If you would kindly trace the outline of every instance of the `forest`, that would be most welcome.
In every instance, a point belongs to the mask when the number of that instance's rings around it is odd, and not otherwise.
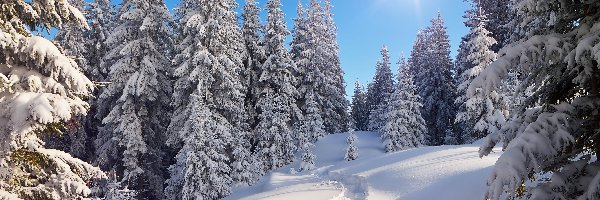
[[[457,56],[453,58],[446,22],[441,12],[415,35],[413,47],[407,57],[391,58],[387,45],[382,47],[373,80],[364,85],[357,81],[352,95],[347,97],[333,4],[331,0],[299,1],[292,25],[287,23],[281,0],[268,0],[260,4],[254,0],[206,0],[182,0],[170,11],[163,0],[0,0],[0,199],[221,199],[267,179],[284,167],[299,164],[291,173],[318,173],[321,169],[315,151],[317,142],[337,138],[347,145],[339,159],[348,164],[360,158],[357,135],[368,132],[379,137],[383,153],[393,155],[426,147],[479,144],[477,156],[483,159],[494,154],[497,145],[503,150],[488,176],[479,177],[486,183],[481,199],[600,199],[600,166],[596,153],[600,151],[600,64],[600,0],[466,0],[471,6],[460,20],[471,30],[462,37]],[[377,199],[364,194],[346,199]],[[398,72],[392,72],[392,62],[398,66]],[[47,37],[44,33],[56,32],[55,36]]]

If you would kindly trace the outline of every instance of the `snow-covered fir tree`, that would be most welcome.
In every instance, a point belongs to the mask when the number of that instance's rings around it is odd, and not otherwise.
[[[103,81],[107,78],[109,69],[105,66],[101,65],[103,59],[109,50],[106,41],[114,24],[115,16],[114,7],[109,0],[93,0],[88,4],[89,8],[86,13],[86,17],[89,21],[90,29],[85,34],[85,45],[87,66],[87,70],[85,70],[86,75],[91,79],[99,82]]]
[[[259,92],[258,81],[260,74],[260,69],[262,64],[266,58],[264,50],[261,43],[261,38],[264,29],[260,22],[260,9],[257,4],[259,4],[254,0],[245,0],[245,3],[243,7],[242,20],[243,20],[242,27],[242,34],[244,41],[247,56],[244,62],[245,71],[244,74],[247,87],[245,103],[248,120],[248,124],[252,127],[256,126],[258,115],[256,108],[256,99]]]
[[[438,13],[437,17],[431,20],[431,25],[422,33],[418,35],[412,55],[416,54],[415,49],[425,54],[412,59],[411,65],[416,68],[412,71],[417,72],[415,81],[418,88],[419,94],[422,98],[423,107],[421,112],[426,122],[428,132],[427,143],[430,145],[441,145],[448,141],[456,140],[451,137],[455,115],[454,110],[454,101],[456,89],[453,83],[451,70],[453,66],[450,56],[450,47],[448,35],[441,14]]]
[[[600,5],[597,1],[563,1],[517,0],[514,4],[514,12],[519,14],[511,24],[521,24],[523,38],[503,48],[498,54],[497,60],[491,64],[473,80],[467,91],[468,97],[473,97],[480,91],[487,95],[491,95],[498,90],[503,79],[513,70],[520,71],[527,81],[521,82],[520,89],[527,88],[533,92],[519,108],[512,111],[508,124],[497,133],[489,135],[480,149],[480,156],[488,155],[499,141],[504,143],[504,152],[498,160],[487,182],[488,188],[484,198],[491,199],[509,199],[516,198],[539,199],[600,199],[600,174],[599,161],[594,158],[600,150],[600,135],[596,133],[600,126],[598,112],[592,112],[600,107],[598,53],[600,49],[599,29]]]
[[[350,161],[355,160],[357,159],[359,155],[358,153],[358,149],[356,146],[357,141],[358,143],[358,138],[355,134],[354,130],[350,130],[347,138],[347,142],[348,146],[345,153],[344,158],[346,161]]]
[[[176,108],[169,127],[167,143],[174,147],[184,146],[179,151],[178,156],[183,160],[170,168],[181,168],[185,170],[203,171],[188,175],[193,177],[181,179],[177,170],[170,170],[171,177],[168,181],[169,186],[165,191],[167,196],[178,197],[182,195],[187,198],[199,198],[198,194],[207,199],[221,198],[228,194],[232,183],[252,184],[255,180],[256,176],[252,166],[253,158],[250,154],[250,136],[245,104],[248,83],[244,77],[244,62],[247,57],[242,33],[237,24],[235,9],[238,5],[232,0],[210,1],[186,0],[181,2],[177,14],[178,21],[182,35],[176,49],[178,53],[175,57],[176,70],[174,74],[176,78],[172,104]],[[211,151],[202,146],[195,150],[185,149],[186,145],[197,145],[192,141],[186,140],[186,136],[200,133],[187,133],[191,131],[207,131],[215,135],[211,138],[219,138],[225,150]],[[199,129],[185,129],[190,120],[194,121],[193,117],[196,107],[190,99],[193,94],[201,96],[203,105],[209,113],[209,119],[205,122],[193,122],[212,124],[203,130]],[[194,151],[198,153],[210,154],[209,158],[202,158],[204,163],[220,163],[231,164],[226,167],[219,165],[222,171],[216,171],[212,169],[196,169],[198,164],[185,162],[186,156],[191,156],[185,151]],[[212,176],[221,176],[224,182],[213,182]],[[183,190],[177,184],[183,184],[191,187]],[[191,192],[196,192],[191,196],[187,196]]]
[[[325,77],[324,81],[326,81],[320,85],[324,85],[323,91],[324,101],[322,107],[324,122],[327,132],[332,133],[347,131],[348,129],[347,125],[349,120],[349,115],[347,110],[349,103],[347,99],[346,100],[344,73],[341,67],[341,62],[339,56],[339,46],[337,42],[337,27],[334,20],[333,7],[330,0],[325,0],[323,8],[323,16],[324,40],[320,40],[324,43],[318,45],[324,49],[324,68],[321,70]]]
[[[259,79],[259,91],[257,105],[257,110],[259,113],[258,125],[254,128],[255,137],[257,137],[258,143],[256,153],[263,172],[283,166],[292,162],[296,151],[295,139],[293,133],[293,127],[297,127],[292,122],[292,118],[301,118],[302,115],[296,104],[295,98],[298,94],[295,85],[296,81],[293,73],[297,70],[289,52],[285,47],[285,38],[289,33],[286,28],[286,26],[280,0],[269,0],[267,4],[267,10],[268,12],[264,40],[264,45],[267,59],[261,68],[261,75]]]
[[[369,116],[366,99],[367,98],[366,93],[363,87],[358,80],[355,85],[354,93],[352,97],[351,111],[351,119],[355,127],[349,127],[361,131],[366,131],[368,127],[368,122]]]
[[[319,1],[311,0],[308,10],[304,10],[300,1],[298,7],[298,16],[295,20],[291,53],[298,69],[298,90],[300,94],[298,101],[299,107],[303,109],[307,96],[309,90],[315,90],[315,100],[318,104],[322,114],[326,132],[330,133],[344,131],[348,118],[347,110],[348,103],[345,97],[345,85],[339,60],[335,26],[330,8],[324,8]]]
[[[313,16],[314,10],[309,13],[302,5],[302,1],[298,1],[297,10],[297,16],[294,20],[294,26],[292,32],[292,40],[290,44],[290,53],[295,64],[298,70],[297,73],[298,81],[297,86],[299,94],[300,95],[297,100],[298,107],[302,109],[304,106],[307,96],[309,90],[313,91],[317,88],[321,87],[318,83],[322,82],[323,76],[321,70],[316,63],[313,63],[315,56],[322,56],[320,55],[315,55],[315,39],[318,35],[316,31],[318,27],[309,26],[310,21],[314,21]],[[318,102],[320,102],[321,97],[319,92],[316,97]],[[308,14],[311,14],[311,20],[309,21]],[[317,15],[315,16],[319,17],[321,16]]]
[[[414,84],[410,68],[403,56],[399,62],[398,81],[393,93],[391,95],[384,111],[385,120],[383,125],[380,130],[381,136],[384,141],[385,152],[390,152],[413,148],[420,146],[425,143],[425,135],[427,134],[427,130],[425,126],[425,122],[421,115],[420,110],[422,106],[420,102],[420,98],[416,93],[416,87]]]
[[[377,64],[376,73],[371,84],[369,85],[366,98],[367,106],[369,117],[368,130],[375,131],[379,131],[385,121],[384,116],[384,110],[386,106],[388,98],[393,91],[394,87],[393,75],[391,71],[391,65],[389,53],[387,46],[384,46],[381,50],[381,57]]]
[[[480,12],[478,19],[481,22],[469,32],[470,38],[464,46],[467,55],[466,60],[462,63],[471,66],[461,74],[459,78],[458,93],[461,95],[457,97],[455,103],[461,108],[456,117],[456,123],[462,124],[463,129],[463,133],[456,133],[455,137],[458,143],[469,143],[473,141],[484,137],[499,130],[506,120],[508,114],[506,102],[502,92],[496,91],[491,95],[485,95],[481,92],[477,92],[472,97],[467,97],[466,91],[473,79],[479,75],[489,64],[495,60],[496,55],[491,48],[496,43],[495,39],[490,36],[490,32],[486,28],[486,21],[484,13]],[[467,68],[467,66],[458,68]]]
[[[110,112],[102,120],[104,125],[101,129],[96,140],[98,158],[97,162],[107,170],[115,169],[117,174],[121,179],[121,185],[137,192],[137,198],[159,199],[163,197],[163,186],[166,167],[162,164],[165,159],[165,145],[164,141],[166,128],[170,111],[169,105],[172,87],[168,75],[171,71],[171,63],[172,43],[169,24],[170,15],[163,1],[131,0],[125,0],[120,4],[117,25],[110,33],[106,42],[110,50],[104,58],[102,63],[110,69],[107,80],[111,83],[101,94],[98,102],[100,108]]]
[[[176,156],[176,164],[172,165],[169,169],[171,176],[167,181],[167,186],[165,190],[166,199],[180,199],[184,200],[205,199],[218,199],[229,195],[231,189],[232,179],[229,174],[231,169],[228,163],[229,159],[226,152],[228,144],[232,138],[230,127],[223,126],[227,120],[222,116],[210,110],[208,106],[204,103],[205,100],[203,95],[207,94],[206,89],[203,85],[199,85],[198,89],[190,97],[189,111],[190,116],[182,128],[179,132],[179,138],[183,141],[183,146]]]
[[[82,99],[89,97],[94,85],[81,71],[75,60],[71,59],[54,44],[43,37],[33,36],[31,32],[39,29],[44,30],[69,26],[74,29],[87,27],[83,14],[74,6],[65,1],[0,1],[0,74],[0,186],[1,190],[0,199],[79,199],[89,197],[91,184],[97,180],[108,178],[101,170],[62,151],[45,148],[45,142],[40,139],[48,135],[60,135],[70,128],[65,123],[79,115],[85,115],[89,105]]]
[[[83,27],[79,25],[75,24],[64,24],[53,39],[53,42],[62,48],[64,53],[68,56],[75,60],[78,66],[86,73],[90,70],[88,66],[87,59],[87,50],[85,45],[81,45],[86,43],[85,33],[89,27]],[[83,0],[68,0],[68,4],[79,10],[86,16],[86,10],[84,9],[86,2]]]
[[[516,24],[511,24],[511,19],[516,15],[511,8],[514,3],[510,0],[470,0],[474,8],[471,13],[476,14],[481,9],[482,12],[487,14],[487,28],[490,32],[490,37],[494,38],[497,42],[492,46],[492,51],[497,52],[506,45],[511,42],[511,35],[514,34],[510,27]],[[472,28],[476,27],[478,23],[467,24],[468,27]]]
[[[426,57],[427,49],[426,45],[427,37],[426,32],[423,30],[418,31],[418,32],[414,43],[408,60],[408,64],[411,65],[411,72],[414,78],[415,83],[419,89],[420,82],[423,78],[424,73],[420,73],[426,66]]]

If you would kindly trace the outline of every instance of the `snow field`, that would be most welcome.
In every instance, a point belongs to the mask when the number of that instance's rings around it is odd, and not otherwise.
[[[357,143],[359,155],[357,160],[348,162],[343,160],[348,133],[343,133],[326,136],[316,143],[315,151],[316,159],[316,170],[304,172],[295,172],[299,165],[297,162],[279,169],[262,178],[255,186],[234,188],[232,195],[224,199],[309,199],[313,200],[344,199],[449,199],[480,199],[486,190],[486,180],[500,154],[495,153],[483,158],[478,157],[479,144],[452,146],[424,147],[386,154],[383,149],[383,145],[377,133],[367,132],[355,132],[359,139]],[[501,152],[500,147],[496,147],[493,152]]]

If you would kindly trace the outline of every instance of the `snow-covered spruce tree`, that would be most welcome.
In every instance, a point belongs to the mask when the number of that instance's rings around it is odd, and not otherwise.
[[[170,111],[169,104],[172,85],[167,75],[171,72],[171,62],[172,44],[169,23],[170,15],[163,1],[131,0],[124,0],[119,7],[117,25],[111,32],[106,42],[110,50],[104,58],[102,65],[110,66],[110,70],[107,80],[110,84],[101,94],[98,102],[101,109],[105,109],[110,111],[106,117],[102,120],[104,125],[98,134],[97,145],[98,163],[107,170],[116,169],[117,177],[121,178],[121,186],[137,191],[137,198],[159,199],[163,197],[163,190],[164,176],[166,168],[163,164],[165,144],[165,133]]]
[[[351,127],[357,130],[362,131],[366,131],[368,127],[368,118],[369,114],[367,109],[366,94],[363,87],[358,80],[355,85],[354,93],[352,97],[351,112],[351,118],[355,127]]]
[[[387,103],[388,98],[393,91],[394,87],[393,75],[391,71],[391,64],[390,59],[389,52],[386,46],[384,46],[381,51],[381,59],[377,62],[376,74],[368,88],[366,101],[369,117],[368,130],[373,131],[379,131],[385,121],[383,113]]]
[[[315,39],[318,35],[317,29],[322,27],[309,26],[309,22],[316,21],[312,17],[322,17],[319,15],[314,15],[314,10],[309,12],[303,8],[302,1],[298,1],[297,10],[298,15],[294,20],[294,26],[292,32],[292,40],[290,44],[290,53],[295,64],[298,70],[297,79],[298,79],[297,88],[299,95],[297,102],[299,108],[303,109],[308,97],[308,91],[320,91],[323,75],[319,66],[322,62],[314,62],[316,57],[322,55],[315,55]],[[315,97],[317,102],[321,102],[322,98],[318,92]],[[311,14],[310,21],[307,14]],[[319,109],[322,107],[319,103]]]
[[[314,91],[309,91],[305,106],[302,110],[305,110],[304,117],[301,123],[299,131],[300,137],[298,138],[299,142],[299,146],[303,153],[302,156],[302,160],[299,168],[301,171],[308,170],[312,170],[315,166],[315,156],[313,152],[314,143],[320,138],[325,135],[325,129],[322,118],[320,114],[320,110],[314,96]]]
[[[425,69],[426,65],[426,55],[427,51],[426,44],[427,36],[424,30],[420,30],[417,34],[415,41],[408,60],[408,64],[411,65],[411,72],[414,78],[415,84],[417,85],[417,89],[419,89],[419,86],[424,74],[419,72]]]
[[[256,104],[258,89],[258,81],[260,74],[260,67],[266,58],[264,50],[261,43],[261,36],[263,33],[263,27],[260,23],[260,9],[257,4],[259,4],[254,0],[245,0],[242,16],[243,23],[242,24],[242,34],[244,41],[247,56],[244,62],[245,70],[244,76],[248,87],[247,87],[245,104],[248,117],[248,124],[252,127],[256,126],[258,115],[256,108]]]
[[[1,191],[0,198],[17,199],[76,199],[88,197],[91,193],[90,186],[96,179],[105,179],[106,175],[99,169],[59,150],[46,149],[43,142],[40,138],[46,135],[61,134],[66,128],[64,123],[76,116],[85,114],[89,105],[82,99],[90,95],[94,85],[80,70],[75,61],[69,58],[52,43],[43,37],[33,36],[30,31],[39,29],[47,30],[53,27],[60,28],[67,25],[71,26],[87,27],[86,22],[81,12],[67,2],[41,1],[36,0],[24,1],[0,0],[0,64],[0,185]]]
[[[291,52],[294,60],[298,67],[299,73],[299,89],[300,97],[298,101],[299,107],[303,108],[306,101],[308,90],[315,90],[315,101],[317,102],[322,113],[326,132],[331,133],[345,131],[348,118],[347,109],[348,103],[345,97],[345,85],[339,61],[335,24],[333,21],[331,11],[323,8],[320,2],[315,0],[311,0],[309,10],[305,11],[301,6],[301,2],[299,2],[298,11],[299,15],[295,22]]]
[[[64,54],[72,58],[83,71],[86,72],[90,71],[87,62],[87,50],[83,44],[87,42],[85,37],[85,33],[89,28],[88,26],[87,28],[76,24],[64,24],[53,39],[53,42],[62,48]],[[86,11],[84,7],[86,3],[84,0],[66,0],[70,5],[79,10],[87,17]]]
[[[258,141],[256,153],[262,168],[262,172],[277,168],[292,162],[296,151],[295,139],[293,136],[293,127],[297,127],[292,122],[292,118],[302,118],[301,110],[297,107],[295,98],[298,94],[295,85],[294,71],[296,71],[296,67],[288,51],[285,47],[285,36],[289,34],[286,28],[286,26],[280,0],[269,0],[267,4],[267,11],[268,11],[264,41],[266,55],[269,56],[261,68],[261,75],[259,80],[260,94],[258,94],[257,109],[259,113],[259,119],[258,124],[254,131]]]
[[[177,54],[175,58],[176,69],[174,74],[176,79],[172,105],[176,108],[168,131],[169,135],[167,141],[170,146],[177,147],[181,145],[186,145],[185,135],[197,133],[181,133],[195,130],[183,129],[191,119],[193,107],[189,98],[191,94],[196,93],[203,96],[203,103],[211,114],[211,123],[215,123],[219,130],[215,137],[224,138],[228,153],[218,152],[226,156],[232,156],[226,161],[232,165],[226,169],[228,177],[235,178],[231,181],[249,184],[254,182],[256,177],[249,166],[253,162],[250,153],[250,138],[245,109],[245,97],[248,82],[244,80],[244,61],[247,57],[242,33],[237,24],[235,9],[238,5],[232,0],[210,1],[186,0],[181,2],[177,15],[181,33],[180,40],[177,46]],[[182,192],[176,184],[200,184],[191,182],[206,181],[211,174],[206,174],[191,179],[177,180],[176,171],[171,171],[171,177],[169,182],[171,190],[166,190],[167,196],[178,196]],[[212,183],[204,186],[196,185],[198,192],[205,193],[219,186]],[[223,196],[228,194],[228,190],[219,190],[216,196],[204,196],[210,199]],[[195,164],[187,164],[177,163],[185,169],[192,169]],[[183,154],[186,149],[181,149],[179,155]]]
[[[357,159],[359,155],[358,152],[358,148],[357,148],[355,143],[358,142],[358,138],[355,134],[353,130],[350,130],[349,137],[348,135],[347,140],[348,148],[347,146],[346,152],[344,158],[346,161],[350,161],[355,160]]]
[[[461,107],[461,112],[457,112],[456,123],[463,124],[463,134],[456,133],[456,140],[468,143],[481,138],[498,131],[505,122],[508,115],[507,104],[502,92],[498,91],[494,91],[491,95],[484,95],[481,91],[477,91],[473,96],[467,97],[466,91],[473,79],[479,75],[488,65],[496,59],[496,55],[491,48],[496,42],[490,35],[486,28],[486,21],[484,13],[480,13],[478,20],[480,21],[478,25],[470,30],[471,37],[464,47],[467,55],[464,64],[473,66],[460,74],[460,84],[458,87],[458,94],[460,94],[455,101],[456,105]]]
[[[406,62],[403,56],[399,63],[398,82],[395,87],[394,91],[391,95],[384,111],[385,121],[380,130],[382,139],[384,140],[385,151],[390,152],[413,148],[420,146],[425,142],[425,135],[427,134],[427,130],[425,126],[425,122],[421,115],[420,110],[422,106],[420,102],[420,97],[416,94],[416,90],[410,70],[410,66]]]
[[[91,29],[85,32],[85,45],[86,53],[87,69],[85,72],[93,81],[105,81],[108,75],[109,67],[101,64],[103,59],[110,49],[108,47],[106,41],[115,22],[115,16],[114,7],[109,0],[93,0],[88,4],[89,8],[86,13],[86,18],[88,19]]]
[[[231,169],[228,164],[229,159],[226,153],[227,146],[231,139],[231,128],[222,125],[227,123],[227,119],[220,115],[210,110],[208,105],[204,103],[204,94],[207,94],[206,89],[201,83],[196,91],[190,95],[189,111],[190,115],[182,128],[179,132],[179,138],[183,141],[183,146],[176,157],[176,163],[169,168],[171,178],[167,180],[167,186],[165,190],[165,195],[167,199],[180,199],[184,200],[205,199],[219,199],[229,195],[232,182],[232,178],[229,175]]]
[[[498,52],[501,48],[510,43],[510,38],[513,31],[511,29],[511,20],[515,14],[513,13],[511,8],[513,3],[511,0],[470,0],[474,8],[473,13],[476,14],[480,8],[484,14],[485,12],[488,17],[487,28],[490,32],[490,36],[497,41],[492,47],[493,52]],[[473,28],[478,24],[477,23],[473,23],[468,27]]]
[[[321,70],[324,75],[323,91],[324,101],[322,107],[324,123],[327,133],[334,133],[347,131],[348,129],[347,125],[349,120],[348,108],[349,104],[348,100],[346,99],[344,73],[341,67],[341,64],[339,56],[339,47],[337,41],[337,28],[334,20],[333,7],[330,0],[324,0],[323,17],[324,38],[320,41],[323,43],[318,45],[324,49],[324,68]]]
[[[422,98],[423,107],[421,112],[426,122],[428,132],[427,143],[430,145],[441,145],[448,141],[455,140],[447,137],[451,137],[455,115],[454,110],[454,101],[456,90],[452,80],[451,70],[453,66],[450,56],[450,47],[449,40],[441,14],[437,14],[439,15],[431,21],[431,26],[425,30],[425,51],[424,55],[419,55],[419,65],[412,65],[418,69],[412,70],[419,72],[415,80],[419,94]]]
[[[511,70],[519,69],[526,76],[519,89],[528,88],[534,93],[523,102],[520,109],[513,110],[508,124],[498,133],[489,135],[480,149],[480,156],[488,155],[497,142],[504,142],[504,152],[498,160],[487,182],[488,188],[484,198],[491,199],[508,199],[520,197],[530,199],[600,199],[600,163],[591,157],[596,156],[600,149],[600,135],[597,131],[600,127],[600,117],[596,111],[600,106],[598,57],[600,48],[600,24],[597,20],[600,16],[600,3],[596,1],[561,1],[519,0],[514,2],[515,12],[519,14],[513,23],[522,25],[525,37],[507,46],[498,53],[498,59],[487,67],[469,86],[467,94],[474,97],[479,89],[485,94],[489,95],[498,90],[502,81]],[[537,179],[542,175],[550,179]]]

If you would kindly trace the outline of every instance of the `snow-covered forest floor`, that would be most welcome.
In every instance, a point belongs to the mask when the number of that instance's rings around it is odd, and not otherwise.
[[[346,141],[347,133],[329,135],[317,142],[315,147],[316,163],[316,169],[311,171],[294,173],[299,166],[298,162],[288,165],[270,173],[252,187],[237,187],[227,199],[284,199],[288,200],[299,199],[323,200],[330,199],[474,199],[480,199],[486,190],[486,180],[491,171],[493,165],[501,154],[501,147],[497,147],[490,156],[478,158],[479,141],[472,144],[452,146],[452,145],[419,148],[392,153],[385,153],[378,134],[370,132],[356,132],[358,140],[359,159],[352,161],[345,161],[343,157],[347,146]]]

